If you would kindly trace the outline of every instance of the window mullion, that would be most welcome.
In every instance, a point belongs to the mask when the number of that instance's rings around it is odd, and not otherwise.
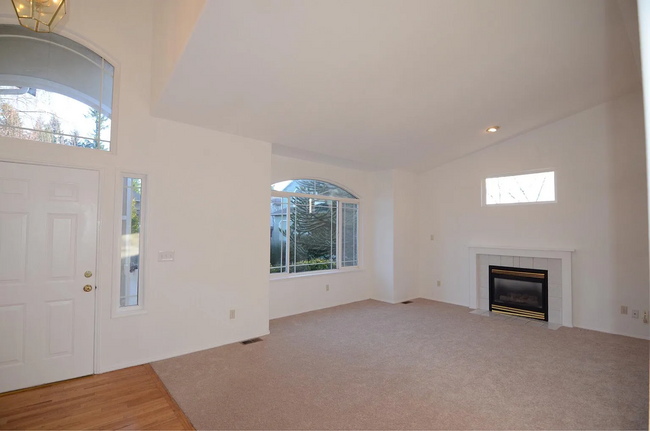
[[[336,268],[339,269],[341,268],[341,242],[342,238],[341,229],[341,211],[340,202],[336,200],[337,215],[336,244]]]
[[[102,57],[102,65],[100,69],[101,76],[100,77],[99,105],[98,113],[98,117],[96,126],[98,130],[95,132],[97,133],[96,140],[96,149],[101,149],[101,141],[102,119],[102,105],[104,78],[104,60]]]
[[[297,246],[296,227],[298,226],[297,207],[298,203],[294,203],[294,223],[293,228],[294,236],[293,238],[295,243],[293,249],[294,250],[293,255],[294,263],[293,261],[294,268],[294,272],[296,272],[297,264]]]
[[[290,219],[291,207],[289,198],[281,198],[286,200],[287,204],[286,217],[286,228],[285,232],[286,250],[286,259],[285,272],[288,274],[290,271],[290,249],[291,251],[290,244],[291,237],[290,232]]]

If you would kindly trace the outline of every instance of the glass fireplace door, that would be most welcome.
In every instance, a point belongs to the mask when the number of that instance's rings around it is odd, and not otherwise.
[[[489,266],[489,291],[490,311],[500,313],[548,321],[548,271],[544,270],[495,266]]]

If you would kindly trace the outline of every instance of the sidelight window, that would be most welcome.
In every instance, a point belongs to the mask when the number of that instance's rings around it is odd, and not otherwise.
[[[143,258],[144,232],[143,225],[143,197],[145,190],[145,180],[144,176],[123,175],[122,180],[122,196],[120,220],[121,225],[120,244],[120,277],[119,308],[142,306]]]

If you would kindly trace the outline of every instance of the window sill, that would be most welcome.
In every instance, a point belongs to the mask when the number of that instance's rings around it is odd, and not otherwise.
[[[147,310],[140,308],[136,309],[130,310],[118,310],[113,312],[111,318],[119,318],[126,317],[143,315],[147,314]]]
[[[352,267],[350,268],[333,270],[317,271],[303,273],[275,275],[270,275],[270,281],[277,281],[293,279],[298,278],[308,277],[329,275],[349,273],[360,272],[365,270],[361,267]]]
[[[557,200],[554,200],[550,201],[546,201],[528,202],[524,202],[502,203],[491,203],[493,204],[483,203],[484,208],[485,207],[504,207],[521,206],[536,205],[553,204],[557,203]]]

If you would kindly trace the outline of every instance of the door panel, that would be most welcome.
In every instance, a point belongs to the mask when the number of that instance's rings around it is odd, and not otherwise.
[[[77,243],[76,239],[77,225],[77,218],[76,214],[48,214],[48,254],[47,258],[49,263],[50,273],[50,280],[70,280],[74,279],[76,260]]]
[[[0,392],[12,390],[92,374],[93,370],[95,291],[85,292],[82,287],[87,284],[94,286],[96,251],[98,187],[98,172],[92,171],[0,162]],[[84,271],[92,271],[93,277],[84,278]]]
[[[48,314],[49,338],[48,343],[49,349],[47,357],[51,358],[53,357],[73,354],[74,332],[73,322],[74,320],[74,300],[63,300],[61,301],[52,301],[47,304],[48,308]]]
[[[25,280],[27,241],[27,221],[28,217],[27,213],[18,213],[0,212],[0,285],[12,283],[22,284]]]
[[[25,304],[15,305],[0,306],[0,337],[3,341],[3,346],[0,350],[0,368],[5,366],[23,363],[24,353],[25,317]]]

